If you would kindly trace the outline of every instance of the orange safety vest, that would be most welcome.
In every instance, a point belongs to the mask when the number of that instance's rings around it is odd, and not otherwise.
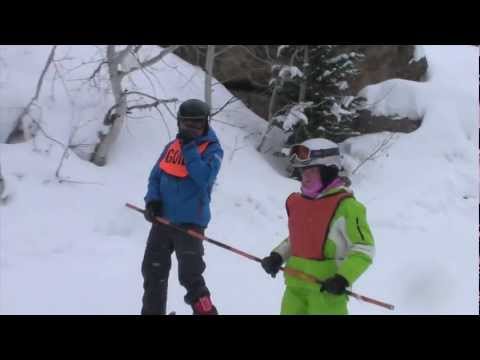
[[[164,157],[159,161],[159,165],[160,169],[169,174],[177,177],[184,178],[189,175],[188,170],[185,164],[184,158],[182,153],[181,144],[179,139],[175,140],[167,150]],[[210,143],[208,141],[199,145],[197,148],[200,154],[204,153]]]
[[[340,203],[347,198],[353,197],[352,194],[344,191],[318,199],[309,199],[304,197],[299,193],[291,194],[287,200],[286,206],[289,217],[288,225],[291,250],[293,256],[318,260],[325,260],[324,249],[329,230],[330,224]]]

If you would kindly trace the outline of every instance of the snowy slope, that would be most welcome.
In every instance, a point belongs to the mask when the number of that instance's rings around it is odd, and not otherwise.
[[[371,104],[383,96],[383,88],[395,83],[395,90],[376,107],[379,113],[407,113],[413,111],[425,115],[424,125],[414,134],[397,135],[387,154],[365,164],[353,177],[355,194],[367,205],[372,229],[377,242],[377,255],[374,265],[359,281],[353,290],[398,305],[395,314],[477,313],[478,281],[477,155],[478,83],[478,48],[429,46],[424,49],[432,65],[429,82],[422,84],[394,81],[365,89]],[[72,154],[65,162],[61,176],[93,184],[59,183],[53,179],[63,149],[39,136],[36,142],[0,146],[2,171],[14,192],[9,202],[0,208],[0,314],[138,314],[142,295],[140,265],[149,228],[142,216],[124,207],[126,201],[142,206],[149,172],[163,147],[176,130],[176,121],[165,111],[166,125],[156,113],[146,118],[129,120],[112,152],[108,166],[99,169]],[[298,189],[298,183],[282,176],[273,160],[254,151],[265,123],[238,101],[218,115],[213,123],[225,150],[225,159],[214,190],[212,206],[213,218],[206,235],[261,257],[286,236],[287,226],[284,202],[289,193]],[[222,314],[278,314],[283,287],[281,278],[273,280],[263,273],[257,264],[206,243],[206,278],[216,304]],[[91,120],[109,107],[110,94],[84,89],[74,93],[74,112],[69,99],[60,89],[55,92],[55,103],[47,90],[42,97],[42,118],[48,131],[63,141],[69,137],[69,125]],[[30,98],[50,47],[3,47],[1,54],[8,65],[9,75],[0,88],[2,106],[20,106]],[[159,97],[185,99],[203,96],[203,73],[172,55],[156,71],[162,85],[152,84],[139,74],[133,79],[139,88],[156,93]],[[349,169],[354,169],[386,134],[378,134],[351,140],[345,144]],[[169,309],[188,315],[191,311],[183,302],[184,290],[178,284],[175,259],[170,279]],[[353,314],[385,314],[390,312],[352,300],[350,308]],[[232,96],[225,88],[216,85],[213,106],[220,106]],[[79,132],[79,139],[91,137],[97,129],[92,122]],[[70,47],[70,55],[90,56],[90,47]]]
[[[424,122],[418,131],[407,135],[396,135],[388,151],[373,162],[368,162],[353,178],[357,191],[368,206],[370,220],[377,240],[378,256],[375,264],[358,285],[365,291],[391,298],[398,306],[398,313],[421,314],[453,314],[478,313],[478,150],[478,48],[463,46],[426,46],[425,50],[430,66],[428,83],[420,83],[398,80],[393,80],[365,89],[364,93],[371,103],[376,103],[388,93],[387,97],[375,107],[379,114],[407,116],[424,115]],[[369,136],[349,141],[354,157],[364,159],[387,134]],[[366,309],[358,307],[358,311],[363,313]]]

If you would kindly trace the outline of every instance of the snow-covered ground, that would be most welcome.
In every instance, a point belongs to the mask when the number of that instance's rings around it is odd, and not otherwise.
[[[428,83],[393,80],[367,88],[364,92],[378,113],[404,115],[419,114],[425,117],[420,129],[410,134],[396,134],[383,152],[363,165],[352,177],[355,194],[365,204],[377,247],[377,255],[372,266],[353,288],[356,292],[395,304],[395,313],[351,299],[351,314],[478,314],[478,103],[478,49],[470,46],[424,46],[430,65]],[[141,306],[142,282],[140,267],[149,228],[143,217],[123,206],[127,201],[142,206],[149,172],[164,146],[176,129],[176,121],[165,111],[165,124],[156,113],[150,117],[129,120],[112,152],[107,167],[99,168],[72,154],[64,163],[60,175],[86,184],[56,182],[54,177],[63,149],[39,135],[35,142],[0,146],[0,164],[10,190],[9,200],[0,207],[0,314],[138,314]],[[255,149],[266,123],[237,101],[220,113],[212,123],[225,150],[224,162],[213,193],[212,221],[206,235],[258,256],[264,256],[287,235],[287,220],[284,208],[285,197],[298,189],[298,182],[282,176],[272,158],[258,154]],[[222,314],[278,314],[283,288],[281,277],[273,280],[256,263],[205,243],[207,268],[205,275],[215,303]],[[16,108],[29,101],[50,48],[41,46],[3,47],[0,54],[6,66],[0,66],[0,97],[2,112],[0,133],[8,124]],[[43,124],[50,135],[66,142],[71,125],[101,117],[110,104],[110,95],[103,91],[83,89],[66,96],[59,81],[53,97],[50,86],[41,96]],[[162,97],[184,99],[203,96],[203,72],[170,54],[156,72],[161,85],[152,84],[140,73],[133,79],[138,87]],[[347,169],[354,170],[389,134],[375,134],[349,140],[344,145]],[[184,290],[178,283],[174,256],[167,307],[188,315],[190,310],[183,302]],[[215,86],[214,107],[223,105],[232,95],[221,86]],[[91,140],[98,127],[93,121],[79,131],[79,140]],[[78,46],[70,49],[70,56],[91,54],[91,48]],[[74,88],[75,82],[67,82],[65,86]]]

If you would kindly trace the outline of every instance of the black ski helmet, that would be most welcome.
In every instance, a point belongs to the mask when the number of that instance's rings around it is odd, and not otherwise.
[[[177,120],[179,121],[184,119],[204,121],[206,126],[208,124],[210,116],[210,107],[204,102],[200,100],[196,99],[191,99],[182,103],[179,108],[177,115]]]

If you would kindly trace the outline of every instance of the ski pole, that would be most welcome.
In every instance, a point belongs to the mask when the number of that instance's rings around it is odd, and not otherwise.
[[[223,248],[230,251],[254,261],[261,262],[261,259],[252,255],[212,239],[207,237],[192,230],[187,230],[173,224],[169,221],[161,217],[156,216],[155,220],[160,223],[166,225],[175,229],[182,232],[186,233],[195,238],[206,241],[215,245]],[[131,209],[135,210],[143,214],[146,212],[140,208],[139,208],[134,205],[127,203],[126,206]]]
[[[161,217],[156,216],[155,219],[158,223],[168,226],[181,232],[186,233],[191,236],[200,240],[208,242],[232,252],[256,262],[261,263],[262,261],[260,258],[240,250],[228,245],[205,236],[192,230],[187,230],[180,227]],[[290,268],[281,267],[280,270],[292,276],[310,283],[321,285],[323,281],[311,275],[305,273],[301,271]],[[360,301],[362,301],[385,308],[393,311],[395,306],[346,290],[346,294]],[[144,214],[146,211],[134,205],[127,203],[126,206],[131,209]]]

